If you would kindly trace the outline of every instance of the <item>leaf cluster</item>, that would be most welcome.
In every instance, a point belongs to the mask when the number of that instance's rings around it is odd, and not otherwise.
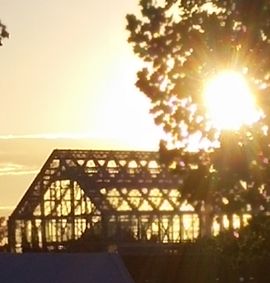
[[[138,72],[137,86],[152,102],[151,112],[157,125],[161,125],[176,146],[180,142],[182,147],[187,147],[189,136],[199,132],[203,138],[214,140],[216,131],[208,126],[208,121],[202,96],[206,81],[221,70],[226,69],[232,69],[244,72],[252,91],[256,94],[258,103],[268,118],[269,111],[270,61],[267,55],[270,51],[270,3],[265,0],[215,0],[211,1],[205,0],[169,0],[165,1],[141,0],[139,4],[141,9],[141,15],[127,15],[127,28],[129,32],[128,41],[132,44],[134,51],[146,64],[144,68]],[[267,118],[261,122],[267,123]]]
[[[3,39],[7,38],[9,37],[9,33],[8,33],[5,25],[1,23],[1,20],[0,22],[0,46],[2,46],[2,43]]]
[[[241,133],[228,133],[224,132],[221,137],[221,147],[209,153],[203,151],[194,153],[175,150],[166,150],[165,145],[161,143],[160,148],[160,155],[161,163],[169,165],[171,160],[178,161],[177,166],[170,170],[175,174],[182,175],[183,183],[179,189],[181,193],[181,198],[189,202],[200,212],[203,203],[207,203],[211,204],[211,212],[212,216],[224,213],[228,215],[250,213],[248,214],[256,215],[270,210],[270,149],[268,145],[268,138],[263,135],[259,136],[255,139],[246,137],[245,141],[241,138],[245,135]]]
[[[270,222],[269,217],[263,215],[259,215],[252,218],[250,221],[249,225],[243,228],[236,233],[228,232],[224,232],[217,236],[210,239],[201,239],[198,243],[204,251],[206,251],[214,256],[218,257],[220,261],[226,262],[231,264],[231,269],[241,269],[241,267],[252,268],[252,266],[260,263],[265,260],[269,260],[270,256]]]

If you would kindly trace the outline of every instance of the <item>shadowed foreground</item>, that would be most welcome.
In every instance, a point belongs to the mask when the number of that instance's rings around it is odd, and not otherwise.
[[[21,255],[8,254],[0,254],[0,283],[28,283],[32,282],[45,283],[106,283],[110,282],[121,283],[134,283],[127,271],[119,256],[115,254],[100,253],[78,254],[53,253],[49,254],[34,253],[19,254]]]
[[[240,282],[261,283],[270,283],[270,272],[269,268],[270,264],[270,259],[258,262],[251,266],[243,266],[238,270],[231,268],[230,262],[221,262],[214,258],[206,255],[198,254],[191,254],[187,251],[185,254],[179,255],[127,256],[123,257],[124,262],[131,275],[136,283],[218,283],[236,283]]]

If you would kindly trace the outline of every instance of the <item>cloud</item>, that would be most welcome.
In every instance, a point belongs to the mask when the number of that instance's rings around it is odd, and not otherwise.
[[[83,136],[78,135],[58,134],[37,134],[33,135],[0,135],[0,170],[2,167],[2,173],[7,171],[12,172],[24,171],[31,171],[41,167],[54,149],[79,149],[84,148],[93,149],[95,145],[100,145],[100,147],[106,148],[102,142],[92,139],[83,139]],[[24,166],[14,168],[13,164]]]
[[[35,177],[46,161],[54,149],[86,149],[97,150],[101,149],[110,150],[136,150],[145,149],[138,146],[134,138],[134,143],[129,143],[125,140],[114,137],[105,137],[106,133],[102,135],[92,136],[89,134],[67,134],[29,134],[15,135],[11,134],[5,135],[0,135],[0,215],[9,215],[14,208],[13,204],[18,202],[27,190]]]
[[[25,134],[13,135],[15,134],[0,135],[0,176],[34,175],[37,174],[54,149],[86,149],[129,150],[139,149],[123,140],[109,138],[99,135],[99,137],[91,136],[90,134],[76,133],[42,133],[38,134]]]
[[[4,140],[25,139],[44,139],[46,140],[63,139],[75,140],[80,139],[96,139],[97,137],[88,134],[72,133],[43,133],[39,134],[28,134],[16,135],[10,134],[4,135],[0,135],[0,140]]]
[[[0,176],[19,175],[34,175],[38,173],[38,168],[34,168],[20,164],[8,163],[0,163]]]
[[[11,205],[13,206],[0,206],[0,210],[13,210],[15,207],[15,205]]]
[[[152,132],[147,133],[147,139],[142,139],[138,137],[136,133],[128,132],[121,132],[109,131],[103,132],[95,131],[95,134],[74,132],[72,133],[49,133],[27,134],[8,134],[0,135],[0,142],[15,142],[19,141],[22,143],[30,142],[34,142],[46,143],[52,145],[54,143],[55,147],[74,149],[76,148],[81,149],[91,149],[126,150],[157,150],[160,136],[159,135],[159,139],[156,134],[150,133]],[[152,136],[149,141],[146,140]],[[161,132],[160,128],[158,131]]]
[[[29,175],[33,175],[37,174],[54,149],[126,149],[123,142],[115,140],[103,138],[91,137],[87,134],[71,133],[61,133],[59,134],[29,134],[15,135],[11,134],[5,135],[0,135],[0,176],[10,176]]]

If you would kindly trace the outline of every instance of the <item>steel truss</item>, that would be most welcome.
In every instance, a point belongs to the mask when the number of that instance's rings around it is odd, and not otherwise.
[[[19,252],[26,250],[39,249],[43,250],[66,249],[69,244],[77,240],[84,239],[106,243],[151,244],[166,244],[178,243],[182,241],[191,241],[199,236],[199,215],[194,211],[193,207],[185,202],[181,202],[179,187],[181,187],[182,179],[166,168],[159,165],[159,156],[157,152],[134,151],[63,150],[54,150],[10,217],[9,222],[9,246],[12,251]]]

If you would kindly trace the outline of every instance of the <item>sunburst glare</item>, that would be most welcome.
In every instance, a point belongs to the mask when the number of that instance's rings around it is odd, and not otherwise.
[[[259,109],[257,108],[255,99],[243,75],[234,71],[223,71],[208,81],[204,90],[204,100],[208,117],[214,127],[221,130],[223,129],[230,130],[237,130],[244,125],[250,125],[259,120],[261,115]]]

